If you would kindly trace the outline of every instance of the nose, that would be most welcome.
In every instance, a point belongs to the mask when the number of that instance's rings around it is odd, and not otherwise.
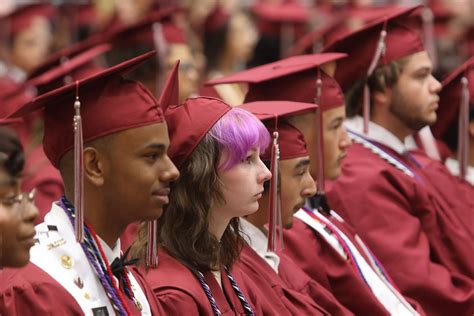
[[[29,201],[23,200],[20,205],[21,209],[21,219],[23,222],[34,223],[34,221],[38,218],[39,214],[39,212],[35,205],[31,202]]]
[[[303,189],[301,193],[301,196],[304,198],[308,198],[316,194],[317,191],[316,186],[316,181],[312,178],[310,174],[308,174],[305,178],[304,188]]]
[[[272,174],[265,164],[260,160],[261,171],[259,173],[258,183],[263,183],[271,179],[272,178]]]
[[[431,92],[434,93],[438,94],[441,90],[442,88],[442,84],[433,76],[431,76],[432,80],[432,82],[430,88]]]
[[[339,144],[340,149],[344,150],[348,148],[348,147],[352,145],[352,141],[345,127],[342,127],[342,135],[341,140]]]
[[[180,174],[180,173],[176,166],[175,165],[168,156],[166,156],[165,163],[165,168],[160,171],[161,172],[159,177],[160,181],[165,182],[171,182],[175,181],[179,178]]]

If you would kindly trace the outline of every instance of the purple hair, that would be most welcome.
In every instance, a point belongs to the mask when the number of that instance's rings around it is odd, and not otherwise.
[[[249,150],[256,147],[260,149],[260,153],[263,154],[270,143],[270,136],[268,131],[259,119],[249,112],[238,107],[234,107],[221,118],[213,127],[209,132],[208,135],[216,140],[221,149],[221,153],[227,153],[227,159],[219,165],[219,170],[228,170],[244,159]]]

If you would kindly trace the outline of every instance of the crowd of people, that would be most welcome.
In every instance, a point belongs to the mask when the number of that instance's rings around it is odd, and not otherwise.
[[[467,315],[474,315],[474,3],[469,0],[93,0],[67,1],[1,0],[0,13],[0,315]]]

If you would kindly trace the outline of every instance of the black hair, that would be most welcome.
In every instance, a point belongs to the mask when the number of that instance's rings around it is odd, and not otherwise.
[[[11,130],[5,127],[0,127],[0,163],[5,170],[10,176],[14,177],[18,177],[23,169],[25,161],[25,157],[24,155],[23,148],[18,138],[15,133]]]

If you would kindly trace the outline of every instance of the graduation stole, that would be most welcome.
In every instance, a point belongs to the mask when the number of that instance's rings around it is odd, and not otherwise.
[[[317,210],[311,210],[303,206],[302,210],[313,220],[318,223],[324,228],[326,228],[329,233],[336,238],[338,242],[341,246],[351,265],[356,272],[370,288],[369,284],[366,279],[362,270],[355,257],[355,255],[348,243],[344,240],[342,232],[332,223],[322,215],[318,216],[317,214]],[[365,254],[369,260],[369,264],[378,275],[383,277],[390,285],[398,291],[398,289],[393,281],[389,276],[381,264],[375,256],[361,240],[356,236],[356,241],[361,247]],[[307,221],[302,219],[307,225],[314,229]]]
[[[114,310],[120,315],[132,315],[131,311],[114,279],[114,277],[109,263],[99,242],[97,234],[89,224],[84,222],[84,231],[83,240],[80,244],[89,262],[94,269],[107,295]],[[75,219],[76,215],[74,206],[69,202],[65,196],[62,196],[60,200],[60,205],[68,216],[73,226],[75,225]],[[124,291],[130,300],[131,300],[137,305],[137,301],[134,296],[126,268],[124,268],[123,278],[118,282],[122,281]]]
[[[347,129],[348,134],[353,141],[361,145],[386,161],[391,165],[403,172],[405,174],[413,178],[422,184],[423,182],[422,178],[417,174],[413,168],[389,153],[372,141],[361,135],[351,130]]]

